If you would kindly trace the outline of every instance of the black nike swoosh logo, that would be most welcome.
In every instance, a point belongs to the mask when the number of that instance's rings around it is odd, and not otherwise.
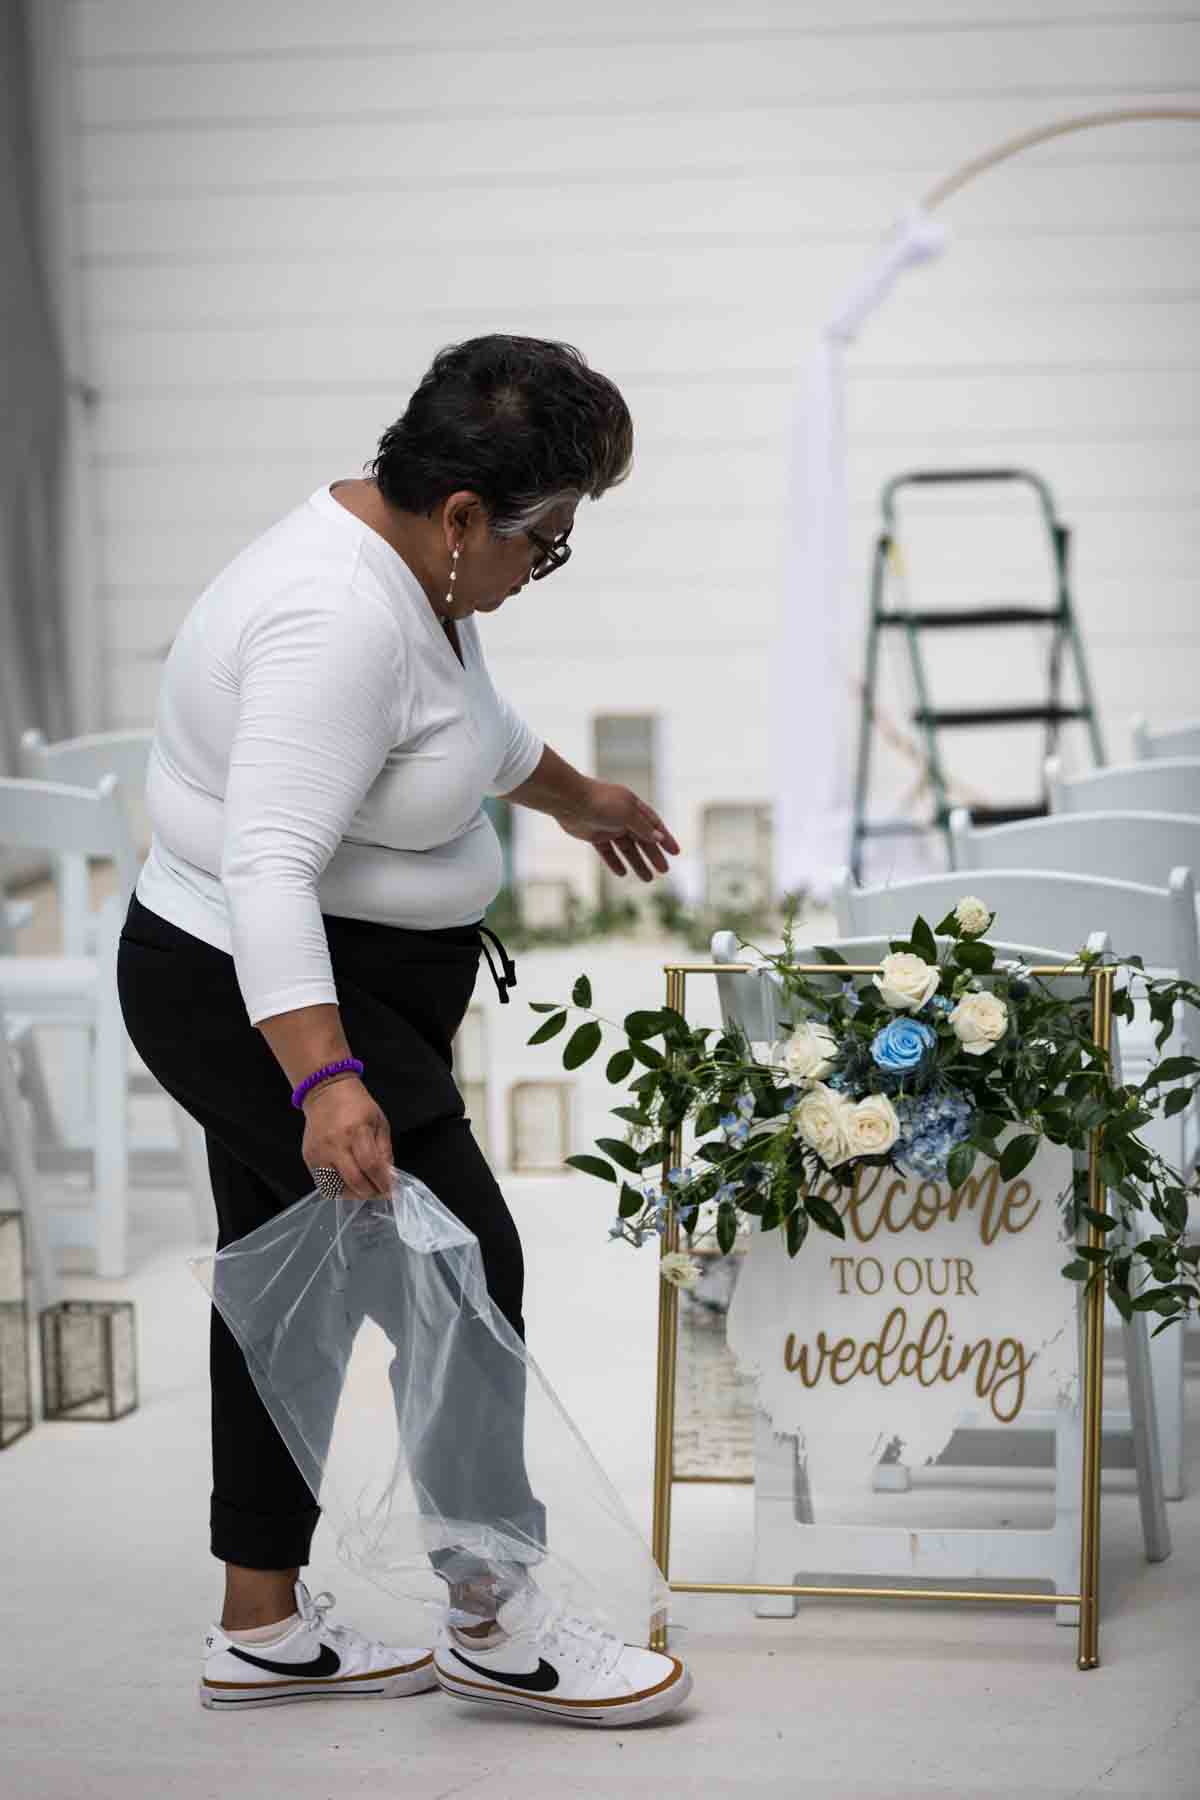
[[[510,1673],[475,1664],[456,1649],[452,1652],[458,1660],[471,1670],[492,1680],[533,1692],[549,1692],[559,1685],[559,1674],[541,1657],[536,1672]]]
[[[280,1675],[307,1678],[322,1678],[337,1674],[341,1667],[340,1657],[329,1645],[322,1645],[320,1653],[316,1658],[304,1663],[275,1661],[257,1656],[234,1645],[229,1645],[230,1654],[262,1670]]]

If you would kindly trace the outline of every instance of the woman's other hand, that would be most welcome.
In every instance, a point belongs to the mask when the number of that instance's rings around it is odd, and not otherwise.
[[[347,1193],[359,1201],[391,1193],[392,1143],[388,1119],[357,1075],[346,1075],[316,1085],[302,1101],[306,1122],[301,1154],[310,1171],[319,1168],[335,1169],[341,1177]]]
[[[680,846],[657,813],[628,787],[595,780],[590,785],[586,806],[579,811],[558,814],[559,825],[570,835],[592,844],[608,868],[619,877],[626,873],[625,863],[643,882],[652,880],[656,871],[661,874],[669,871],[666,853],[679,855]]]

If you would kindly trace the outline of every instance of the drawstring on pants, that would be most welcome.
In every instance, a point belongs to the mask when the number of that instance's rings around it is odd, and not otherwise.
[[[481,924],[478,928],[481,936],[481,949],[486,959],[502,1003],[508,1003],[509,998],[508,988],[516,986],[516,972],[514,963],[496,934]],[[500,956],[503,975],[498,974],[486,942],[482,940],[491,938]]]

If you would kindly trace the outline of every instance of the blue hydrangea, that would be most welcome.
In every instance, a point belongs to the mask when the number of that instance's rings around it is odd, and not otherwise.
[[[954,1147],[968,1138],[974,1118],[974,1109],[967,1098],[952,1088],[938,1086],[921,1095],[897,1098],[894,1103],[901,1131],[893,1152],[898,1167],[907,1174],[933,1180],[944,1179],[949,1157]]]

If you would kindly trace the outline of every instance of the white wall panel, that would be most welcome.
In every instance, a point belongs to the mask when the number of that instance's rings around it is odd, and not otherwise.
[[[636,419],[636,468],[627,486],[581,513],[572,568],[487,622],[488,653],[501,686],[566,756],[586,760],[593,713],[621,709],[665,714],[673,816],[686,834],[707,801],[769,798],[765,686],[779,599],[792,383],[817,330],[903,210],[966,157],[1057,116],[1125,104],[1193,102],[1200,91],[1200,19],[1193,8],[1105,0],[749,0],[734,16],[709,0],[608,0],[602,12],[531,0],[506,8],[463,0],[443,17],[389,0],[74,0],[78,267],[88,336],[109,724],[144,723],[152,716],[158,659],[201,587],[242,544],[323,481],[358,471],[439,345],[492,328],[570,339],[623,386]],[[851,577],[845,603],[851,642],[860,630],[881,483],[905,467],[1023,464],[1045,475],[1074,534],[1075,592],[1112,748],[1123,755],[1133,708],[1159,718],[1193,710],[1200,639],[1195,579],[1200,491],[1200,129],[1144,124],[1067,138],[992,172],[943,210],[952,243],[941,262],[913,272],[849,354]],[[950,505],[926,495],[911,514],[930,602],[1036,592],[1040,548],[1009,495],[980,489]],[[1017,683],[1034,678],[1033,647],[942,643],[936,676],[966,691],[984,667]],[[1003,786],[1026,752],[954,752],[963,771]],[[581,876],[591,862],[534,824],[545,873]],[[889,703],[902,720],[910,705],[899,673]]]

